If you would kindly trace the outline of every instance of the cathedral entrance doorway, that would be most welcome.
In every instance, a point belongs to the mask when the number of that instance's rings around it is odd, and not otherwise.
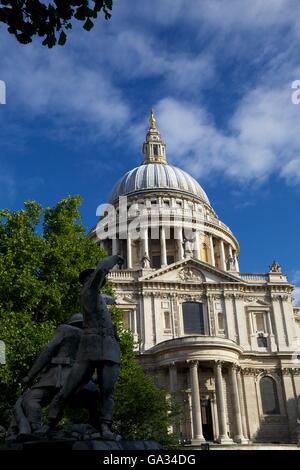
[[[212,441],[214,440],[213,429],[212,414],[211,405],[211,401],[208,397],[208,399],[201,400],[201,409],[202,421],[203,435],[206,441]]]

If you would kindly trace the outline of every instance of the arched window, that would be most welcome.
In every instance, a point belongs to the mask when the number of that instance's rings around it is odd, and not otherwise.
[[[183,316],[184,334],[205,334],[204,326],[203,305],[200,303],[192,302],[183,303]]]
[[[280,414],[279,405],[277,391],[276,383],[273,378],[266,376],[261,378],[260,383],[260,388],[261,398],[262,404],[263,414],[268,415]]]

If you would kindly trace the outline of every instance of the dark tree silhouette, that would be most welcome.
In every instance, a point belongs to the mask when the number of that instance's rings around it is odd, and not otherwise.
[[[33,36],[37,35],[44,39],[42,43],[50,48],[57,44],[64,45],[67,38],[67,30],[72,29],[72,21],[77,20],[83,22],[83,28],[88,31],[92,29],[95,21],[101,13],[107,21],[111,16],[113,0],[56,0],[50,1],[28,0],[0,0],[0,22],[6,23],[8,32],[14,35],[20,43],[25,44],[32,42]]]

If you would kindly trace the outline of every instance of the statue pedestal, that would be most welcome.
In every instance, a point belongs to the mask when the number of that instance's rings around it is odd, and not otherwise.
[[[116,441],[111,441],[92,440],[88,441],[79,441],[74,444],[72,450],[101,450],[105,451],[116,450],[128,451],[137,450],[159,450],[163,447],[158,443],[154,441],[145,441],[141,440],[129,441],[124,440]]]
[[[69,450],[108,451],[113,451],[152,450],[162,450],[162,446],[158,443],[154,441],[134,440],[121,440],[117,441],[99,440],[80,440],[66,439],[58,440],[52,439],[54,440],[46,440],[26,442],[26,443],[9,446],[9,450],[15,450],[34,451],[52,452]]]

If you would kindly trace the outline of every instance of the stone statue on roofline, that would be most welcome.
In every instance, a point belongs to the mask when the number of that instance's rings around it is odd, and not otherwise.
[[[276,273],[281,273],[282,271],[281,265],[276,261],[275,262],[275,259],[269,267],[269,272]]]

